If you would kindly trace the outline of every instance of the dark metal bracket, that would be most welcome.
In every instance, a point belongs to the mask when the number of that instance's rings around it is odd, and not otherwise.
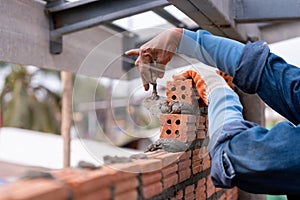
[[[90,0],[82,0],[74,2],[67,2],[63,0],[46,0],[47,4],[46,5],[45,10],[49,17],[50,33],[50,52],[53,54],[60,54],[63,49],[63,35],[82,30],[88,28],[100,25],[106,25],[110,27],[114,26],[117,30],[124,30],[113,25],[110,23],[114,20],[126,17],[143,12],[155,9],[162,8],[170,4],[167,0],[156,0],[152,1],[146,0],[112,0],[108,1]]]

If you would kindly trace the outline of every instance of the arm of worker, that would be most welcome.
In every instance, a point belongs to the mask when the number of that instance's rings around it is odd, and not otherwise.
[[[224,137],[222,130],[225,125],[229,124],[244,121],[242,114],[242,106],[237,95],[227,84],[223,78],[216,73],[216,69],[204,65],[200,63],[196,64],[193,64],[191,68],[183,71],[179,74],[173,76],[174,80],[183,80],[188,78],[192,79],[196,86],[197,91],[199,95],[202,99],[208,106],[209,134],[210,141],[209,146],[210,155],[212,159],[213,179],[215,184],[222,187],[231,187],[231,182],[235,175],[235,173],[232,167],[230,169],[230,175],[226,172],[223,166],[222,156],[219,152],[219,148],[215,150],[218,143],[220,143],[219,140]],[[231,132],[226,135],[226,139],[228,139],[239,132],[237,127],[237,131],[233,125]]]
[[[270,52],[269,47],[263,41],[259,41],[252,43],[243,44],[233,40],[221,37],[215,36],[204,30],[200,30],[196,32],[183,29],[183,36],[176,52],[184,54],[197,59],[211,66],[217,67],[221,70],[233,77],[233,83],[244,92],[252,94],[257,93],[269,106],[295,124],[300,124],[300,69],[287,63],[280,57]]]
[[[202,30],[195,32],[184,29],[171,29],[162,33],[138,49],[131,50],[125,53],[128,55],[139,55],[136,65],[139,67],[144,84],[145,89],[149,88],[148,83],[150,82],[146,75],[151,74],[144,71],[150,70],[144,64],[151,61],[157,61],[158,64],[162,64],[161,70],[163,71],[158,77],[162,77],[164,71],[164,66],[172,57],[175,49],[180,53],[196,58],[207,64],[218,68],[233,77],[233,83],[244,92],[252,94],[257,93],[269,106],[295,124],[300,123],[300,69],[287,63],[281,58],[271,53],[267,45],[263,41],[259,41],[252,43],[243,44],[233,40],[221,37],[215,36],[206,31]],[[139,60],[145,61],[147,62],[138,62]]]
[[[300,130],[300,126],[295,126],[289,122],[281,122],[269,130],[250,122],[243,120],[227,123],[213,134],[219,136],[214,146],[210,147],[210,153],[212,162],[211,173],[212,178],[215,185],[221,187],[229,187],[237,186],[241,189],[251,193],[281,195],[285,194],[290,195],[300,195],[299,187],[300,181],[298,178],[300,175],[300,157],[299,153],[300,145],[300,139],[299,134]]]
[[[236,93],[228,87],[223,79],[215,74],[206,67],[199,65],[194,65],[191,69],[187,70],[180,74],[173,76],[175,80],[187,78],[192,78],[196,85],[197,90],[200,96],[208,103],[209,131],[210,142],[209,143],[209,151],[212,163],[211,168],[211,176],[214,183],[217,187],[229,188],[236,186],[246,191],[253,193],[284,194],[299,195],[300,175],[300,155],[298,150],[300,149],[300,139],[299,134],[300,130],[300,126],[295,127],[290,122],[283,122],[278,124],[270,130],[268,130],[254,123],[244,120],[242,114],[242,106]]]
[[[249,93],[256,93],[265,62],[269,53],[269,48],[261,41],[254,43],[249,43],[245,45],[237,41],[230,39],[213,35],[205,30],[192,31],[184,29],[180,44],[177,49],[177,52],[197,59],[206,64],[217,68],[233,77],[233,83],[244,92]]]
[[[239,42],[226,38],[213,35],[207,31],[203,30],[199,30],[195,32],[183,28],[183,33],[180,44],[177,49],[177,53],[184,54],[190,57],[195,58],[208,65],[218,68],[229,75],[233,76],[237,67],[245,45]]]

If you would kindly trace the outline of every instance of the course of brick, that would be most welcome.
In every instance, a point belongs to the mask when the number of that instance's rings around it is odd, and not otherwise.
[[[106,165],[98,169],[73,169],[69,168],[50,172],[53,178],[41,178],[30,180],[20,180],[14,183],[0,187],[0,200],[73,200],[128,200],[141,199],[164,200],[168,199],[203,200],[207,199],[234,200],[238,199],[238,192],[236,188],[226,190],[214,187],[210,175],[210,160],[207,147],[209,140],[207,133],[208,124],[206,107],[199,107],[199,112],[197,115],[187,114],[162,114],[160,118],[162,138],[174,138],[187,144],[187,149],[183,152],[171,153],[160,151],[146,152],[148,159],[133,159],[132,162]],[[198,95],[194,93],[193,84],[191,80],[184,81],[168,82],[167,87],[167,96],[169,102],[177,99],[193,104],[200,102]]]

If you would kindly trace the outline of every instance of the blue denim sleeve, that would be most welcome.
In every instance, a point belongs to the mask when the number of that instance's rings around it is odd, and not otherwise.
[[[235,121],[225,125],[218,133],[222,136],[218,138],[217,143],[210,152],[212,159],[212,164],[211,173],[213,181],[216,186],[227,187],[237,186],[242,189],[251,193],[276,194],[300,195],[299,187],[300,183],[300,156],[299,152],[300,146],[300,126],[295,126],[288,122],[283,122],[278,124],[270,130],[264,128],[251,122],[243,121]]]
[[[260,84],[261,78],[265,64],[269,54],[269,48],[267,44],[262,41],[257,41],[259,42],[250,43],[249,41],[245,47],[240,58],[238,65],[235,69],[235,72],[233,76],[233,82],[238,88],[247,93],[252,94],[256,93],[258,88]]]
[[[281,58],[274,54],[270,53],[266,61],[261,78],[261,83],[257,91],[258,94],[262,99],[265,102],[273,109],[279,113],[293,123],[297,125],[300,123],[300,69],[294,66],[287,63]]]
[[[257,93],[263,101],[280,114],[296,125],[300,123],[300,70],[299,68],[287,63],[280,57],[270,52],[268,46],[262,40],[254,43],[248,43],[245,47],[240,59],[238,66],[236,69],[233,79],[233,83],[244,92],[249,93]]]
[[[232,76],[234,73],[237,66],[245,45],[239,42],[230,39],[217,36],[213,35],[208,32],[204,30],[199,30],[195,32],[184,29],[182,38],[178,48],[177,47],[177,52],[199,60],[204,63],[213,67],[217,67],[224,72]]]

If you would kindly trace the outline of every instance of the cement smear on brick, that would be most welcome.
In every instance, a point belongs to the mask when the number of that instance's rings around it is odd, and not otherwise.
[[[127,163],[131,162],[136,159],[148,159],[147,155],[142,153],[138,153],[140,154],[134,154],[129,157],[115,156],[105,156],[103,157],[104,161],[105,164],[109,164],[122,163]]]
[[[142,105],[149,110],[152,115],[156,115],[157,116],[161,114],[160,105],[164,103],[166,100],[166,98],[164,97],[159,96],[157,99],[151,98],[147,98],[143,101]]]
[[[168,103],[167,102],[161,103],[159,109],[160,107],[161,113],[168,114],[199,114],[199,107],[195,105],[192,105],[188,103],[181,101],[172,101]]]
[[[188,148],[188,144],[181,142],[173,138],[160,138],[160,139],[156,141],[148,146],[145,152],[159,151],[174,152],[172,153],[179,152],[183,152],[187,150]]]

